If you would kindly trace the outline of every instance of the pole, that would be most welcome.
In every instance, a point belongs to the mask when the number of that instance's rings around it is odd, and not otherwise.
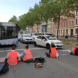
[[[78,27],[77,29],[77,42],[78,40]]]

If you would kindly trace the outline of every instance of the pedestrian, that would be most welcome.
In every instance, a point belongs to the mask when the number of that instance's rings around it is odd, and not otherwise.
[[[27,63],[32,62],[33,62],[33,59],[31,51],[29,50],[29,46],[27,45],[26,44],[25,49],[22,54],[21,59],[22,61]]]
[[[54,44],[51,44],[51,48],[49,49],[49,53],[45,53],[47,57],[54,58],[58,58],[59,56],[58,51],[57,53],[57,49],[56,49]]]
[[[20,56],[18,52],[14,50],[17,48],[14,46],[12,46],[12,50],[7,54],[7,63],[10,65],[16,65],[17,64],[19,59],[20,59]]]
[[[76,49],[77,47],[74,43],[71,51],[70,49],[70,54],[72,55],[76,55],[75,52],[76,54]],[[78,52],[78,51],[77,50],[77,52]]]

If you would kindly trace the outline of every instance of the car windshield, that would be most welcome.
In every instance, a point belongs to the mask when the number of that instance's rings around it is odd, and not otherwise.
[[[31,37],[31,35],[23,35],[23,37]]]
[[[45,37],[49,40],[55,40],[57,39],[52,36],[47,36]]]

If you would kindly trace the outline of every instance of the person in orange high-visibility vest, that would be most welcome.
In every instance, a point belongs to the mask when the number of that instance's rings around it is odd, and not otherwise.
[[[23,61],[27,63],[32,62],[33,62],[33,59],[31,51],[29,50],[29,46],[27,45],[26,44],[25,49],[23,53],[21,58],[22,60]]]
[[[75,55],[75,51],[77,47],[74,43],[71,51],[70,49],[70,54],[73,55]]]
[[[59,57],[57,50],[58,49],[56,49],[54,44],[51,44],[51,46],[49,52],[50,53],[45,53],[47,57],[54,58],[58,57],[57,58]]]
[[[12,46],[12,51],[10,51],[7,55],[7,63],[10,65],[16,65],[18,62],[18,60],[20,57],[19,53],[16,51],[15,50],[16,47],[14,46]]]

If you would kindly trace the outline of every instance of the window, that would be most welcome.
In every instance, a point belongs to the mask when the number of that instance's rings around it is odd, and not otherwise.
[[[0,40],[1,38],[1,27],[0,29]]]
[[[65,23],[64,21],[64,25],[65,27]]]
[[[74,21],[72,21],[72,27],[74,25]]]
[[[61,33],[62,35],[62,31],[61,29]]]
[[[68,22],[66,20],[66,26],[68,26]]]
[[[54,37],[50,36],[46,36],[47,39],[50,40],[56,40]]]
[[[76,21],[76,25],[78,25],[78,19],[74,20]]]
[[[61,22],[61,26],[62,28],[62,24]]]
[[[69,21],[69,26],[71,26],[71,21]]]
[[[41,36],[36,37],[39,39],[41,39]]]
[[[66,29],[66,36],[68,33],[68,29]]]
[[[76,16],[78,16],[78,10],[76,10]]]
[[[46,39],[43,35],[42,38],[42,39]]]
[[[78,29],[75,29],[75,34],[77,34],[78,30]]]

